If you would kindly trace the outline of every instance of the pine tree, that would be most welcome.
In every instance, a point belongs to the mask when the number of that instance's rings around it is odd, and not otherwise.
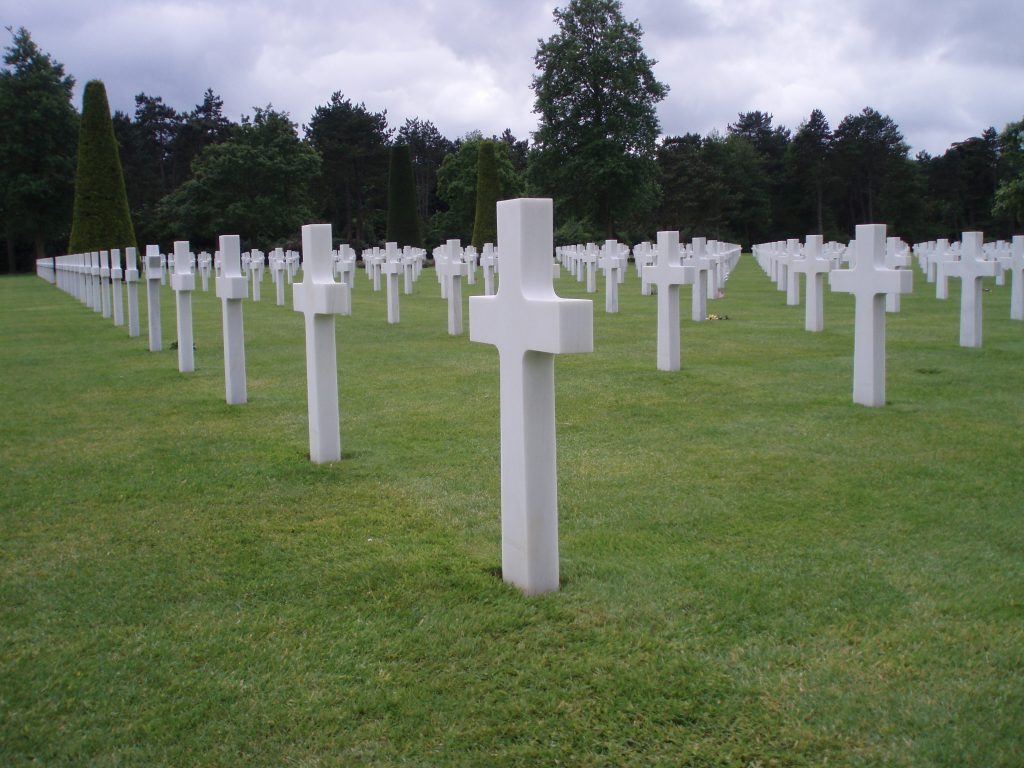
[[[476,199],[475,216],[472,243],[479,252],[487,242],[496,243],[497,233],[496,204],[500,196],[500,190],[494,141],[487,140],[480,142],[478,153]]]
[[[387,240],[403,246],[424,247],[417,211],[416,189],[409,145],[396,144],[391,149],[388,185]]]
[[[124,180],[104,85],[101,81],[93,80],[86,84],[83,99],[83,109],[79,134],[78,156],[71,238],[68,249],[71,254],[113,247],[120,248],[137,246],[128,204]]]

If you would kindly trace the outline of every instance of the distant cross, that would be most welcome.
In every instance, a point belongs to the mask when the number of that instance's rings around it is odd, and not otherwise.
[[[121,266],[120,253],[120,249],[112,249],[110,252],[110,262],[111,266],[110,271],[112,291],[113,313],[113,321],[115,326],[124,326],[124,318],[123,295],[121,285],[123,274]]]
[[[831,268],[831,260],[822,256],[822,245],[823,239],[821,235],[809,235],[805,238],[804,253],[804,258],[795,260],[789,268],[798,274],[804,272],[806,285],[805,330],[813,332],[823,331],[823,277]]]
[[[1010,255],[1006,267],[1011,273],[1011,310],[1010,317],[1014,320],[1024,320],[1024,236],[1018,235],[1013,237]]]
[[[492,243],[485,243],[480,261],[483,272],[484,280],[484,296],[491,296],[495,294],[494,283],[494,275],[495,257]]]
[[[855,403],[873,407],[885,406],[885,294],[895,292],[906,293],[912,290],[912,272],[905,270],[893,270],[884,267],[886,225],[856,225],[856,241],[851,268],[830,271],[830,285],[833,291],[852,293],[855,299],[855,316],[853,381],[853,399]]]
[[[400,316],[398,281],[398,275],[405,270],[401,260],[401,253],[398,249],[396,242],[387,242],[384,261],[381,265],[381,270],[385,277],[386,282],[387,319],[389,324],[399,324]]]
[[[220,235],[219,240],[219,251],[221,255],[221,275],[215,278],[216,295],[222,300],[222,314],[226,404],[243,404],[247,402],[247,393],[242,304],[248,293],[247,279],[241,274],[240,241],[239,235]]]
[[[910,266],[910,258],[908,253],[904,250],[902,241],[897,237],[889,237],[886,242],[885,265],[891,269],[898,269],[905,268]],[[886,295],[886,312],[897,313],[900,311],[900,293],[891,293]]]
[[[501,463],[502,570],[504,579],[530,595],[559,589],[559,575],[554,372],[554,354],[589,352],[593,350],[593,305],[591,301],[562,299],[554,293],[551,275],[553,212],[551,199],[520,199],[497,202],[497,228],[501,259],[501,278],[497,295],[470,297],[470,340],[495,345],[499,352]]]
[[[963,232],[961,240],[960,260],[944,262],[946,276],[960,278],[961,282],[960,347],[980,348],[982,344],[982,332],[983,326],[982,315],[983,277],[994,277],[997,267],[994,261],[985,261],[982,250],[983,232]]]
[[[124,278],[127,290],[128,324],[129,337],[138,337],[140,333],[140,325],[138,295],[138,286],[139,274],[137,266],[137,253],[135,247],[127,247],[125,253],[125,263]]]
[[[618,273],[620,266],[618,255],[618,244],[616,240],[607,240],[602,250],[600,258],[600,265],[605,277],[605,288],[606,294],[605,307],[606,313],[618,313]]]
[[[693,284],[695,277],[694,267],[681,265],[679,259],[679,232],[658,232],[657,247],[654,264],[644,267],[643,274],[646,281],[655,287],[657,294],[657,369],[667,371],[677,371],[680,367],[679,285]]]
[[[441,262],[441,277],[445,295],[448,301],[448,334],[453,335],[463,335],[463,312],[461,278],[467,274],[467,265],[461,260],[462,251],[459,239],[449,239],[444,247],[446,255]]]
[[[149,346],[150,352],[158,352],[162,350],[160,300],[160,289],[163,278],[163,262],[158,245],[151,245],[146,246],[145,271],[147,282],[147,299]]]
[[[195,276],[192,270],[189,246],[189,241],[174,241],[175,270],[171,278],[171,285],[176,295],[176,311],[179,373],[191,372],[195,370],[193,344],[192,303],[192,293],[195,288]]]
[[[110,282],[109,252],[105,250],[100,252],[100,279],[101,309],[103,318],[110,318],[112,313],[111,301]]]
[[[799,306],[800,302],[800,292],[799,275],[798,271],[793,268],[796,261],[800,260],[800,242],[798,238],[793,238],[786,241],[784,265],[786,269],[786,285],[785,287],[787,295],[786,302],[787,306]]]
[[[692,241],[693,256],[687,261],[694,271],[694,279],[692,287],[691,319],[696,322],[704,322],[707,317],[707,302],[712,266],[712,260],[709,256],[706,246],[706,239],[702,237],[695,237]]]
[[[314,224],[302,226],[303,281],[293,285],[293,308],[305,315],[308,407],[310,458],[313,463],[335,462],[341,458],[335,315],[346,313],[349,296],[343,284],[334,281],[331,224]]]

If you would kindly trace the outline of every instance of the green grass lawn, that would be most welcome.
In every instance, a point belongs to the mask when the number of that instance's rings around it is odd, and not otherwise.
[[[165,352],[147,352],[144,284],[139,339],[35,276],[0,279],[0,764],[7,766],[489,766],[1022,766],[1024,750],[1024,323],[1009,320],[1009,288],[986,282],[983,349],[958,347],[959,291],[939,302],[919,271],[900,315],[888,317],[888,408],[870,409],[852,404],[852,297],[826,294],[824,333],[803,332],[803,317],[746,255],[711,311],[729,320],[690,323],[688,288],[682,291],[683,371],[656,371],[655,298],[642,296],[632,266],[615,315],[605,315],[603,293],[595,295],[595,352],[556,361],[562,591],[530,599],[500,581],[498,371],[495,348],[447,336],[447,311],[432,270],[401,301],[401,325],[387,325],[385,300],[359,272],[352,316],[337,319],[343,461],[316,467],[308,462],[303,317],[275,303],[269,279],[261,303],[244,303],[249,404],[225,405],[219,303],[212,292],[194,294],[196,373],[178,374],[172,291],[161,292]],[[556,284],[561,296],[585,297],[583,288],[566,274]]]

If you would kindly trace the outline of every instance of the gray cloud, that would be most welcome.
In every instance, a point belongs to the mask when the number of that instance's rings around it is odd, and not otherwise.
[[[192,109],[208,86],[224,98],[226,111],[233,119],[271,102],[301,124],[336,90],[374,110],[386,109],[392,126],[414,116],[432,120],[450,138],[478,129],[489,135],[509,127],[522,138],[535,128],[530,85],[537,40],[554,33],[553,0],[250,0],[127,0],[85,3],[80,0],[7,0],[0,11],[2,24],[28,27],[37,43],[65,65],[81,84],[92,78],[104,79],[113,108],[131,112],[137,92],[158,95],[178,110]],[[672,89],[658,110],[665,134],[722,132],[741,110],[771,111],[777,123],[795,129],[815,107],[823,110],[832,125],[870,105],[896,120],[913,149],[941,153],[950,143],[1021,118],[1024,108],[1024,50],[1015,38],[1024,24],[1024,6],[1016,0],[853,0],[832,4],[803,0],[782,3],[765,0],[623,0],[625,16],[641,22],[646,52],[657,61],[656,75]]]

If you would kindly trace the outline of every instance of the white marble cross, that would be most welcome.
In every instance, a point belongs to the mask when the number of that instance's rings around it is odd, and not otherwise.
[[[444,295],[448,302],[448,334],[453,335],[463,335],[463,310],[461,280],[467,273],[466,264],[461,260],[462,251],[459,239],[451,239],[442,248],[446,248],[446,256],[439,264]]]
[[[247,279],[241,274],[240,241],[239,235],[220,235],[219,240],[219,251],[221,255],[221,274],[215,278],[216,295],[222,300],[222,316],[226,398],[227,404],[243,404],[247,402],[247,394],[242,303],[248,293]]]
[[[305,315],[310,458],[315,464],[335,461],[341,458],[335,314],[346,314],[349,296],[343,284],[334,281],[331,224],[314,224],[302,226],[303,281],[293,286],[293,305],[295,310]]]
[[[786,306],[800,306],[800,287],[798,271],[793,268],[795,262],[801,258],[800,250],[801,250],[799,238],[791,238],[786,241],[784,263],[786,278]]]
[[[100,279],[101,307],[102,317],[106,319],[110,318],[112,313],[110,283],[109,251],[104,250],[100,252]]]
[[[961,282],[960,347],[980,348],[982,344],[982,300],[983,292],[982,277],[994,277],[997,267],[994,261],[985,261],[982,250],[983,240],[983,232],[963,232],[961,240],[960,260],[944,262],[946,276],[960,278]]]
[[[797,273],[804,273],[806,285],[805,331],[817,332],[823,330],[823,275],[831,270],[831,260],[822,256],[822,247],[823,237],[819,235],[809,235],[805,238],[804,257],[793,261],[789,268]]]
[[[601,251],[600,265],[605,277],[605,309],[606,313],[618,313],[618,274],[620,267],[618,251],[619,246],[616,240],[608,239]]]
[[[400,313],[398,283],[398,273],[404,273],[405,269],[401,261],[401,255],[396,242],[387,242],[385,248],[385,258],[380,268],[385,277],[386,283],[387,318],[389,324],[397,324],[400,320]]]
[[[137,266],[136,247],[127,247],[125,253],[125,259],[124,280],[126,284],[127,296],[128,324],[129,337],[138,337],[140,333],[140,325],[138,295],[138,286],[139,274]]]
[[[163,279],[162,257],[158,245],[146,245],[145,273],[147,281],[147,301],[149,346],[150,352],[158,352],[162,350],[160,299],[160,290]]]
[[[885,265],[889,268],[894,269],[910,267],[910,257],[904,248],[904,244],[899,237],[888,237],[886,243]],[[900,312],[900,293],[891,293],[886,295],[886,312],[896,313]]]
[[[679,259],[679,236],[677,231],[658,232],[657,249],[654,264],[644,267],[643,271],[644,279],[657,290],[657,369],[667,371],[677,371],[680,367],[679,286],[685,284],[693,284],[695,277],[694,267],[681,265]]]
[[[494,275],[495,257],[492,243],[485,243],[482,254],[480,258],[480,264],[483,270],[484,282],[484,295],[489,296],[494,295],[495,291],[494,286]]]
[[[501,278],[497,295],[470,297],[470,340],[495,345],[499,352],[500,390],[502,560],[503,578],[530,595],[559,589],[556,442],[554,388],[554,354],[588,352],[593,350],[593,305],[591,301],[563,299],[555,294],[552,282],[553,205],[551,199],[518,199],[497,202],[497,229],[501,260]]]
[[[896,292],[906,293],[911,291],[913,273],[908,270],[893,270],[884,267],[886,225],[856,225],[856,243],[851,268],[830,271],[830,286],[833,291],[852,293],[855,299],[854,357],[853,368],[853,399],[855,403],[873,407],[885,406],[885,294]]]
[[[195,276],[192,270],[189,246],[189,241],[174,241],[175,270],[171,278],[171,285],[176,295],[176,313],[179,372],[194,372],[193,330],[192,321],[192,293],[195,288]]]
[[[1010,255],[1005,267],[1011,274],[1011,302],[1010,317],[1014,320],[1024,320],[1024,235],[1013,236]]]
[[[692,286],[691,319],[696,322],[704,322],[707,318],[707,302],[709,287],[709,280],[712,267],[712,260],[707,253],[705,237],[695,237],[692,241],[692,255],[688,262],[694,271],[694,280]]]
[[[124,313],[123,298],[121,284],[123,273],[121,265],[119,248],[110,250],[110,262],[111,266],[110,271],[112,291],[113,313],[113,321],[115,326],[124,326]]]

